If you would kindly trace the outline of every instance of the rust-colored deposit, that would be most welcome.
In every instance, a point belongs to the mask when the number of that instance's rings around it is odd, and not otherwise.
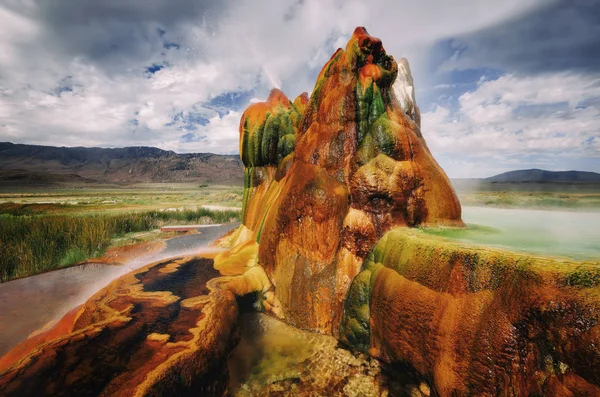
[[[74,323],[81,306],[79,306],[74,308],[67,313],[59,320],[53,324],[49,324],[44,328],[33,333],[25,340],[13,348],[6,354],[0,358],[0,373],[1,373],[17,361],[24,358],[40,345],[53,340],[54,339],[68,334],[72,331]]]
[[[200,256],[181,258],[154,263],[120,278],[90,298],[83,306],[68,313],[56,326],[27,340],[7,354],[2,360],[0,370],[0,396],[46,395],[51,396],[73,393],[80,395],[141,396],[202,394],[221,395],[227,387],[227,356],[237,342],[236,330],[238,313],[234,292],[250,293],[267,278],[256,273],[242,276],[220,277],[220,273],[213,268],[213,260]]]
[[[336,333],[341,318],[342,303],[350,283],[359,271],[364,257],[379,238],[392,227],[439,224],[462,226],[460,205],[447,177],[433,158],[420,131],[419,120],[413,117],[417,105],[412,102],[403,107],[396,97],[394,85],[398,72],[397,62],[386,53],[380,40],[369,35],[364,28],[357,28],[345,49],[339,49],[325,65],[318,77],[310,99],[304,93],[292,103],[280,90],[273,90],[266,102],[252,104],[243,114],[240,124],[240,149],[245,168],[245,185],[243,225],[253,233],[249,238],[258,243],[258,262],[276,286],[275,293],[290,324],[327,333]],[[401,82],[412,81],[412,77],[403,75]],[[405,60],[402,73],[410,73]]]
[[[387,233],[376,245],[365,261],[362,272],[355,278],[346,301],[340,339],[347,345],[357,348],[388,362],[406,363],[431,380],[440,396],[466,396],[529,395],[560,396],[600,395],[600,295],[598,289],[600,264],[562,261],[482,248],[471,248],[439,240],[408,229],[396,229]]]
[[[320,72],[311,95],[303,94],[292,101],[275,88],[265,102],[251,104],[240,119],[240,154],[245,166],[242,225],[216,243],[227,250],[210,257],[189,257],[155,263],[118,279],[56,325],[13,351],[0,364],[0,396],[35,395],[61,395],[67,390],[83,395],[153,396],[158,395],[222,395],[227,387],[227,357],[237,340],[238,305],[263,311],[302,328],[337,336],[346,347],[368,353],[420,379],[419,395],[460,396],[600,396],[600,264],[563,261],[459,245],[429,237],[413,227],[436,225],[463,227],[460,204],[447,177],[432,156],[420,131],[420,111],[415,102],[412,76],[406,59],[396,60],[386,53],[381,41],[358,27],[344,49],[338,49]]]
[[[106,251],[101,257],[88,260],[91,263],[96,262],[113,265],[120,265],[132,260],[140,256],[163,250],[166,246],[166,242],[158,240],[159,241],[147,241],[134,244],[130,244],[122,246],[110,247]]]

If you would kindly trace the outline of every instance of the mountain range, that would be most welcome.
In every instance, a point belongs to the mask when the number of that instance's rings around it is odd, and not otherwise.
[[[485,181],[491,182],[526,183],[593,183],[600,182],[600,173],[581,171],[550,171],[538,169],[529,169],[527,170],[519,170],[511,171],[496,175],[485,179]]]
[[[92,147],[59,147],[17,144],[6,142],[0,142],[0,186],[49,185],[64,183],[100,183],[123,184],[158,182],[187,182],[213,184],[228,184],[241,185],[243,181],[243,165],[238,155],[221,155],[206,153],[181,154],[152,147],[129,147],[112,149]]]
[[[0,141],[0,186],[42,186],[66,183],[78,183],[89,184],[98,183],[121,184],[180,182],[237,185],[243,184],[243,165],[239,155],[223,155],[208,153],[197,153],[181,154],[152,147],[99,148],[95,147],[60,147],[20,144]],[[550,171],[538,169],[510,171],[476,181],[493,184],[543,184],[547,183],[570,184],[593,184],[600,183],[600,173],[581,171]],[[465,184],[469,185],[469,180],[453,180],[454,185],[459,188]]]

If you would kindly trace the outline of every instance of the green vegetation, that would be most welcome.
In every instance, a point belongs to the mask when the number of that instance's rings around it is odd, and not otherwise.
[[[89,257],[86,253],[82,248],[78,247],[73,247],[68,250],[63,257],[60,264],[60,267],[63,267],[78,263],[85,261]]]
[[[455,187],[462,206],[486,206],[502,208],[518,208],[560,210],[580,210],[587,211],[600,209],[600,185],[585,185],[581,186],[573,185],[547,184],[520,185],[500,184],[482,184],[475,186],[463,186],[459,181]],[[523,190],[528,188],[531,190]]]
[[[128,186],[100,185],[82,186],[74,185],[63,188],[37,188],[26,190],[21,189],[9,192],[5,191],[0,192],[0,204],[36,204],[32,209],[37,212],[44,210],[48,213],[66,213],[95,212],[99,213],[114,212],[125,212],[147,210],[158,210],[171,208],[192,207],[200,205],[211,204],[231,207],[240,206],[243,192],[242,186],[222,186],[212,185],[200,188],[197,184],[169,183],[148,183]]]
[[[112,239],[121,237],[125,234],[152,230],[169,223],[222,223],[239,219],[239,211],[217,211],[201,208],[200,209],[168,212],[150,211],[126,214],[48,215],[43,214],[31,215],[15,215],[3,213],[0,217],[0,281],[4,282],[14,278],[27,276],[80,262],[88,258],[101,255],[110,244]]]
[[[35,274],[55,268],[72,264],[89,257],[101,255],[108,246],[111,238],[123,233],[134,231],[148,230],[155,226],[152,217],[144,214],[132,214],[130,215],[108,215],[72,216],[66,215],[46,216],[42,215],[24,216],[3,215],[0,219],[0,280],[4,282],[11,279]]]
[[[24,191],[0,194],[0,282],[31,275],[82,262],[89,258],[100,256],[110,246],[128,244],[158,237],[158,232],[148,232],[169,224],[198,224],[223,223],[239,220],[240,210],[220,210],[204,208],[198,205],[215,204],[227,207],[239,207],[242,195],[242,187],[208,186],[199,190],[197,185],[173,184],[149,184],[121,188],[98,186],[85,189]]]
[[[212,210],[203,208],[192,210],[187,210],[168,212],[157,212],[155,211],[144,213],[153,219],[165,223],[172,221],[176,223],[185,223],[189,224],[198,223],[204,224],[221,223],[225,223],[235,221],[239,221],[240,211],[234,210]]]

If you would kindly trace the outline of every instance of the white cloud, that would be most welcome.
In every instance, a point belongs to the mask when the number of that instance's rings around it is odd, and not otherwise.
[[[479,31],[452,37],[448,44],[448,50],[455,50],[455,56],[448,57],[440,66],[439,70],[452,71],[458,69],[474,69],[483,67],[495,69],[517,71],[521,73],[538,73],[542,71],[555,71],[574,70],[597,71],[600,67],[600,39],[600,25],[597,16],[600,11],[600,3],[596,0],[556,0],[545,2],[544,6],[534,12],[508,19],[496,25],[489,25]]]
[[[15,65],[19,56],[19,46],[23,43],[37,39],[40,29],[33,21],[28,18],[11,11],[0,6],[0,21],[3,21],[0,25],[0,37],[3,37],[0,41],[0,65],[4,68],[9,68]]]
[[[198,126],[198,133],[205,132],[207,140],[196,142],[183,142],[181,124],[171,122],[175,114],[199,111],[205,102],[227,91],[254,90],[256,95],[265,95],[270,86],[281,86],[290,97],[312,89],[316,73],[337,47],[343,45],[356,26],[363,25],[373,34],[381,38],[388,52],[397,57],[406,56],[410,59],[414,75],[424,68],[430,47],[437,40],[491,26],[524,13],[545,2],[538,0],[479,1],[475,0],[428,0],[417,2],[338,0],[273,1],[261,0],[210,3],[211,8],[227,7],[211,14],[213,19],[193,18],[188,15],[202,15],[201,4],[193,2],[165,8],[154,1],[148,2],[147,9],[137,9],[128,1],[107,4],[80,0],[66,6],[11,2],[0,6],[0,50],[2,54],[0,76],[0,140],[40,144],[102,146],[148,145],[187,151],[231,152],[237,150],[237,109],[222,117],[211,115],[208,126]],[[167,39],[180,45],[179,49],[166,49],[157,33],[158,26],[165,26]],[[148,78],[144,68],[153,63],[168,65]],[[72,91],[64,91],[57,95],[57,88],[68,75],[73,85]],[[505,117],[506,108],[494,109],[499,121]],[[470,110],[470,117],[486,118]]]
[[[458,100],[458,110],[454,112],[440,106],[422,115],[423,132],[433,154],[442,158],[486,158],[495,157],[506,164],[508,156],[525,155],[600,157],[600,75],[553,73],[533,76],[506,75],[492,81],[482,81],[474,91],[463,93]]]

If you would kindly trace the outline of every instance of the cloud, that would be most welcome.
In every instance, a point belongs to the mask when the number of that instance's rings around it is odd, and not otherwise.
[[[0,7],[3,23],[1,28],[0,115],[4,116],[0,130],[0,139],[45,144],[118,146],[132,144],[160,145],[166,142],[177,142],[184,126],[172,120],[179,114],[203,113],[214,127],[206,129],[207,141],[181,142],[180,150],[191,147],[226,152],[237,150],[237,141],[213,139],[221,144],[209,145],[212,131],[220,131],[223,121],[247,105],[250,98],[229,109],[220,109],[218,117],[211,113],[210,100],[226,93],[250,92],[253,96],[264,97],[272,86],[280,86],[292,97],[302,92],[311,90],[318,71],[338,46],[343,45],[356,25],[364,25],[383,40],[389,52],[397,56],[409,56],[416,67],[427,55],[429,46],[441,38],[475,31],[529,11],[540,4],[541,0],[510,0],[505,2],[460,0],[451,5],[441,0],[405,3],[378,1],[307,0],[303,1],[231,1],[151,0],[141,3],[134,1],[65,0],[60,2],[21,2],[6,0]],[[464,19],[465,12],[475,17]]]
[[[425,137],[434,155],[446,159],[476,159],[480,163],[490,162],[502,163],[506,166],[517,157],[542,156],[535,161],[561,157],[600,158],[600,75],[594,75],[557,72],[531,76],[505,75],[495,80],[480,82],[475,90],[463,93],[458,99],[458,108],[455,112],[441,105],[422,115],[422,124]]]
[[[34,40],[38,37],[39,31],[38,26],[29,19],[7,9],[0,7],[0,18],[3,22],[0,26],[0,35],[3,39],[0,42],[0,53],[3,55],[0,58],[0,65],[3,69],[13,67],[16,63],[20,54],[20,46],[25,43]]]
[[[232,154],[239,153],[239,136],[238,129],[241,113],[233,111],[223,116],[216,115],[210,118],[205,126],[200,126],[192,133],[184,133],[171,137],[175,139],[160,141],[158,146],[166,150],[172,150],[179,153],[208,152],[228,154]],[[181,139],[184,135],[185,139]]]
[[[484,67],[501,69],[522,74],[536,74],[542,72],[554,72],[564,70],[576,70],[580,72],[596,72],[600,67],[600,0],[550,0],[535,12],[522,14],[508,19],[504,23],[487,26],[477,31],[455,37],[449,42],[451,50],[456,55],[443,60],[439,70],[470,69]]]
[[[598,29],[593,14],[597,1],[581,2],[571,8],[564,2],[537,0],[478,1],[474,0],[402,2],[377,0],[231,1],[129,1],[65,0],[58,2],[21,2],[6,0],[0,6],[0,124],[0,140],[39,144],[101,146],[151,145],[183,152],[197,151],[225,153],[238,152],[238,125],[242,110],[253,100],[265,98],[270,87],[279,86],[291,97],[312,89],[317,73],[338,46],[343,46],[356,26],[363,25],[382,40],[390,55],[409,58],[415,79],[417,100],[424,111],[423,131],[433,152],[446,167],[460,174],[473,167],[482,172],[517,164],[511,154],[535,153],[598,157],[597,118],[597,81],[583,65],[596,65],[589,52],[599,41],[584,32]],[[435,70],[450,71],[483,67],[498,69],[480,83],[481,70],[467,74],[474,81],[436,80]],[[447,93],[445,98],[434,98],[441,91]],[[442,52],[439,43],[448,47]]]

